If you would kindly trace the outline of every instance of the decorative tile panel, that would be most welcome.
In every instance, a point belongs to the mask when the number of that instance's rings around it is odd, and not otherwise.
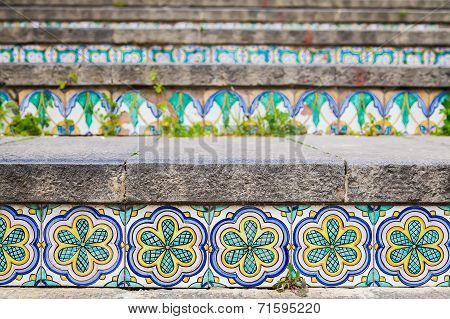
[[[23,21],[19,22],[11,21],[0,22],[0,27],[5,28],[55,28],[94,29],[99,28],[127,30],[133,29],[156,30],[224,30],[287,30],[351,30],[394,31],[409,31],[440,30],[449,28],[444,24],[427,24],[421,23],[417,24],[385,23],[341,23],[337,24],[329,23],[271,23],[239,22],[176,22],[172,23],[150,22],[145,21],[131,22],[83,21],[62,22],[56,21]]]
[[[293,262],[296,267],[304,276],[306,283],[311,286],[354,286],[368,276],[372,265],[372,228],[368,218],[363,217],[361,212],[351,207],[346,209],[342,207],[312,207],[304,211],[305,216],[298,220],[293,231],[293,241],[294,247]]]
[[[40,224],[39,220],[24,206],[18,206],[14,207],[5,205],[0,205],[0,286],[6,285],[11,286],[29,285],[29,277],[40,268],[41,260],[41,254],[40,243],[41,239]]]
[[[289,241],[289,225],[285,219],[281,217],[281,213],[272,207],[269,211],[254,207],[245,207],[237,209],[232,208],[223,211],[213,220],[210,236],[212,251],[210,263],[213,274],[218,276],[220,285],[232,287],[264,287],[271,286],[285,275],[286,267],[289,261],[288,245]]]
[[[330,64],[353,65],[430,65],[449,66],[450,49],[446,47],[427,48],[423,47],[402,48],[396,47],[387,47],[379,48],[354,46],[318,47],[283,46],[271,45],[181,45],[147,46],[112,45],[100,44],[95,45],[0,45],[0,63],[89,63],[96,64],[113,63],[124,64],[128,63],[141,64],[151,63],[156,64],[176,63],[181,64],[239,64],[252,65],[256,64],[275,65],[325,65]]]
[[[53,277],[53,281],[62,286],[105,286],[114,276],[118,276],[123,267],[124,249],[124,227],[119,218],[111,209],[97,207],[81,206],[69,207],[64,205],[53,209],[51,214],[46,217],[42,225],[44,249],[43,258],[43,268],[47,274]]]
[[[450,271],[450,206],[444,206],[428,208],[413,206],[411,207],[394,207],[383,213],[376,225],[376,269],[385,279],[390,286],[397,286],[448,286]]]
[[[42,127],[52,135],[102,135],[101,120],[109,112],[119,115],[119,123],[115,130],[116,135],[156,135],[160,133],[162,121],[169,117],[177,119],[179,124],[188,127],[196,125],[221,133],[240,124],[255,125],[257,120],[275,109],[287,116],[293,125],[304,125],[308,133],[321,134],[362,134],[368,125],[373,126],[378,134],[391,135],[398,133],[409,135],[429,134],[443,125],[444,115],[441,111],[445,100],[450,98],[448,91],[429,90],[393,90],[383,91],[379,89],[310,89],[253,90],[241,89],[210,89],[186,91],[180,91],[168,89],[159,95],[150,90],[118,90],[113,92],[103,89],[79,89],[57,90],[44,89],[30,90],[0,90],[0,105],[11,100],[18,100],[22,114],[32,114],[38,117]],[[111,95],[117,105],[112,109],[109,102]],[[4,132],[8,133],[15,128],[5,125]],[[168,107],[158,108],[162,101]]]
[[[324,206],[320,205],[252,206],[176,206],[138,205],[80,206],[49,204],[30,205],[1,205],[0,210],[0,286],[82,286],[139,288],[146,287],[206,288],[211,287],[271,287],[286,275],[287,264],[292,263],[309,287],[384,287],[427,286],[450,287],[450,206],[395,206],[389,205]]]
[[[195,216],[195,210],[189,207],[182,207],[178,208],[169,206],[155,207],[150,206],[139,210],[130,219],[127,225],[127,253],[126,268],[136,279],[136,283],[144,287],[188,287],[202,281],[200,274],[207,268],[208,255],[208,226],[205,221]]]

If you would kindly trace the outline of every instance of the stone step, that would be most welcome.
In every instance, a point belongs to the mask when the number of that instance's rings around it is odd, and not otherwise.
[[[303,65],[299,66],[285,65],[251,65],[169,64],[60,64],[44,63],[40,64],[24,63],[0,64],[1,84],[8,87],[35,86],[41,87],[50,86],[58,86],[58,81],[67,79],[71,73],[76,73],[78,77],[76,86],[99,86],[103,85],[124,86],[152,86],[151,73],[156,72],[161,83],[169,87],[231,87],[235,86],[250,87],[318,86],[323,87],[352,87],[356,88],[373,87],[443,88],[448,87],[450,72],[449,67],[425,66],[368,66],[346,65]]]
[[[406,137],[376,138],[306,136],[288,139],[270,138],[207,138],[195,139],[115,138],[0,138],[0,218],[6,234],[12,234],[4,240],[3,249],[23,264],[7,264],[0,279],[0,287],[30,287],[39,286],[137,288],[205,288],[218,287],[241,288],[272,288],[286,276],[290,262],[300,274],[308,287],[448,287],[450,215],[450,139],[434,137],[418,138]],[[396,271],[397,266],[391,261],[404,246],[433,264],[432,268],[425,262],[416,266],[414,275]],[[312,244],[327,252],[333,248],[337,257],[315,255],[304,252]],[[325,274],[321,269],[341,267],[350,258],[356,263]],[[418,248],[411,239],[432,242]],[[412,264],[407,258],[400,265],[405,268]],[[331,245],[324,237],[337,239]],[[428,254],[426,248],[441,255]],[[155,255],[139,254],[151,250]]]
[[[2,183],[0,202],[41,203],[166,203],[173,204],[196,203],[303,203],[450,203],[450,139],[446,137],[380,137],[312,136],[308,135],[288,138],[228,137],[190,139],[139,137],[105,138],[62,137],[16,138],[0,139],[0,179]],[[33,192],[28,188],[33,184]]]
[[[9,7],[2,6],[0,10],[0,20],[9,21],[113,21],[158,21],[162,22],[171,21],[227,22],[295,22],[302,23],[307,22],[340,23],[371,23],[375,22],[388,23],[431,23],[437,23],[446,24],[450,23],[450,11],[446,9],[439,10],[411,9],[389,9],[377,8],[365,9],[295,8],[223,8],[153,7],[97,7],[81,6],[73,7],[69,10],[65,7],[52,6],[48,7],[37,6]]]
[[[325,45],[352,45],[393,47],[406,46],[450,46],[450,29],[425,26],[423,30],[413,29],[406,27],[402,30],[385,28],[381,25],[376,25],[373,29],[357,30],[351,25],[345,29],[331,25],[328,30],[321,30],[314,26],[298,26],[305,29],[299,30],[289,29],[289,25],[285,25],[286,29],[282,30],[272,29],[245,29],[245,26],[231,26],[227,29],[221,29],[219,24],[216,28],[203,29],[202,24],[190,25],[185,28],[176,28],[172,25],[162,28],[158,26],[151,26],[147,28],[140,26],[124,26],[112,27],[107,25],[100,27],[73,27],[69,26],[53,27],[42,27],[38,28],[32,23],[25,27],[19,24],[0,28],[0,43],[9,44],[94,44],[175,45],[179,44],[214,45],[228,44],[235,45],[254,45],[258,44],[306,46]]]
[[[79,0],[74,2],[63,0],[5,0],[0,5],[9,5],[13,6],[17,5],[70,6],[141,6],[204,7],[267,7],[282,8],[286,7],[290,8],[301,7],[306,8],[310,7],[315,8],[409,8],[413,9],[418,8],[423,9],[450,8],[450,4],[444,0],[379,0],[375,1],[371,0],[328,0],[324,1],[308,0],[249,0],[245,1],[233,0],[123,0],[119,1],[115,0]]]

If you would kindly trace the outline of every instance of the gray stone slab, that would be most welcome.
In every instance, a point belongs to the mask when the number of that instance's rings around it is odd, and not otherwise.
[[[411,46],[443,46],[450,45],[450,31],[446,30],[416,31],[405,31],[391,30],[387,31],[375,30],[273,30],[208,30],[188,29],[184,30],[178,29],[174,30],[140,29],[122,29],[92,28],[87,29],[75,28],[34,28],[19,27],[0,29],[0,43],[10,44],[61,43],[104,44],[126,44],[143,45],[166,44],[236,44],[269,44],[292,45],[354,45]]]
[[[136,150],[136,138],[110,139],[103,139],[99,137],[91,137],[87,138],[79,137],[40,137],[27,140],[17,140],[13,143],[9,143],[0,145],[0,180],[2,184],[0,195],[0,202],[42,203],[55,202],[82,203],[95,203],[122,202],[125,194],[125,162]]]
[[[306,136],[302,143],[336,156],[346,161],[346,202],[359,203],[399,202],[412,203],[450,203],[450,149],[448,145],[449,137],[443,137],[442,141],[436,142],[434,137],[361,137],[339,136],[328,136],[324,138],[320,136]]]
[[[176,299],[220,299],[228,305],[227,299],[248,299],[249,306],[256,305],[257,301],[252,299],[298,299],[299,295],[291,291],[279,292],[273,289],[252,289],[248,288],[242,289],[217,288],[205,289],[135,289],[137,290],[110,288],[64,288],[24,287],[2,287],[0,290],[0,299],[171,299],[172,301]],[[376,287],[368,287],[353,289],[333,287],[331,288],[308,288],[306,295],[301,298],[314,299],[426,299],[450,299],[450,290],[443,287],[388,288]],[[230,306],[234,301],[230,301]]]
[[[161,83],[166,86],[199,87],[221,87],[238,86],[253,87],[270,86],[274,87],[287,86],[359,87],[371,87],[378,86],[385,87],[438,88],[447,87],[450,80],[450,68],[446,67],[426,66],[352,66],[330,65],[306,65],[298,66],[276,65],[193,65],[161,64],[157,65],[143,64],[72,64],[30,64],[13,63],[9,64],[0,64],[0,84],[10,86],[57,86],[57,81],[67,79],[68,75],[73,72],[78,75],[77,86],[116,85],[122,85],[129,86],[133,85],[146,86],[153,85],[150,75],[152,70],[156,70]]]
[[[285,139],[269,138],[235,138],[162,139],[155,142],[150,140],[140,147],[140,155],[127,161],[126,192],[127,201],[139,203],[154,202],[182,203],[195,202],[218,203],[222,202],[233,203],[314,202],[334,202],[343,200],[344,182],[343,161],[310,148],[302,148],[300,144]]]
[[[396,66],[381,66],[377,67],[369,66],[340,66],[336,68],[336,75],[335,79],[336,83],[346,83],[342,86],[364,87],[377,86],[381,87],[386,86],[400,87],[404,86],[425,87],[438,87],[440,86],[447,87],[450,82],[450,68],[443,68],[427,69],[426,67]]]
[[[22,7],[0,7],[0,20],[11,21],[27,21],[31,20],[40,21],[184,21],[265,22],[316,22],[333,23],[356,22],[369,23],[373,22],[388,23],[418,23],[450,23],[450,11],[444,9],[440,10],[412,9],[388,9],[384,8],[358,9],[306,8],[241,8],[225,7],[221,8],[213,7],[205,8],[171,7],[90,7],[75,6],[68,10],[64,7],[50,6],[26,6]]]
[[[213,7],[217,6],[234,7],[292,7],[347,8],[434,8],[443,7],[450,8],[448,2],[444,0],[379,0],[375,1],[371,0],[336,0],[328,1],[306,0],[272,0],[269,2],[262,0],[248,0],[244,1],[238,0],[122,0],[128,6],[138,5],[165,6],[178,6]],[[11,5],[53,5],[70,6],[79,5],[88,6],[112,5],[117,1],[113,0],[79,0],[75,3],[67,0],[4,0],[4,3]]]
[[[283,139],[254,137],[186,138],[121,137],[113,138],[89,137],[61,137],[9,138],[0,143],[0,178],[2,185],[0,192],[0,202],[21,203],[46,203],[53,202],[76,203],[234,203],[238,204],[289,203],[383,203],[434,204],[450,202],[450,146],[448,137],[382,137],[314,136],[308,135]]]

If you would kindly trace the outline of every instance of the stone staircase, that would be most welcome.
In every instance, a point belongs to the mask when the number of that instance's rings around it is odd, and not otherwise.
[[[0,105],[15,100],[22,115],[35,114],[51,137],[0,137],[0,286],[59,286],[208,288],[213,287],[272,287],[286,276],[288,263],[293,265],[310,287],[406,287],[450,285],[450,139],[426,136],[444,124],[443,103],[449,98],[450,58],[450,2],[438,0],[337,0],[333,1],[287,0],[185,0],[80,0],[75,3],[61,0],[4,0],[0,7]],[[259,119],[274,111],[296,127],[304,126],[308,135],[279,138],[248,137],[162,138],[158,135],[169,118],[186,127],[199,127],[224,134],[242,124],[253,134]],[[104,117],[116,115],[119,122],[113,133],[122,137],[102,138]],[[369,128],[378,135],[404,135],[369,137],[333,135],[364,135]],[[5,125],[4,134],[15,129]]]

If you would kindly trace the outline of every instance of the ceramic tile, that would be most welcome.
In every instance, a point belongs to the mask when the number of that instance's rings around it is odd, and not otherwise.
[[[138,205],[80,206],[49,204],[31,205],[2,205],[0,211],[0,235],[2,254],[6,257],[0,265],[0,286],[76,286],[137,288],[148,287],[206,288],[211,287],[271,287],[286,276],[286,268],[289,262],[298,270],[309,287],[384,287],[429,286],[450,287],[450,206],[397,206],[367,205],[345,206],[300,205],[248,207],[236,206],[154,206]],[[20,249],[11,250],[11,240],[20,240]]]
[[[66,103],[64,94],[58,90],[41,89],[43,90],[24,90],[19,93],[19,109],[22,115],[31,114],[38,117],[40,126],[54,135],[58,135],[58,126],[60,126],[64,119],[65,107]]]
[[[65,109],[64,117],[65,121],[61,122],[58,128],[60,135],[101,135],[102,133],[101,126],[102,116],[105,116],[110,109],[109,103],[107,99],[111,94],[105,90],[95,90],[87,89],[85,90],[68,90],[66,94],[67,98],[67,105]],[[120,133],[120,128],[116,131]]]
[[[208,242],[207,238],[208,230],[208,225],[204,219],[199,216],[196,209],[186,206],[175,207],[169,206],[148,206],[135,210],[127,224],[127,255],[126,266],[132,277],[136,278],[136,283],[144,287],[175,287],[179,288],[198,287],[203,288],[202,281],[208,277],[207,271],[208,257]]]
[[[123,269],[125,227],[122,222],[119,215],[114,213],[113,209],[105,207],[76,206],[63,205],[53,208],[45,218],[42,225],[43,233],[43,243],[45,247],[43,257],[43,268],[47,274],[52,277],[54,282],[62,286],[81,286],[100,287],[111,284],[119,275]]]
[[[381,214],[376,224],[376,251],[375,258],[377,271],[384,280],[386,286],[400,287],[435,286],[449,286],[450,282],[450,206],[433,207],[407,206],[396,206],[394,207],[386,207],[385,213]]]
[[[210,260],[210,269],[217,285],[229,287],[271,287],[286,275],[287,267],[289,260],[289,241],[290,225],[286,218],[282,216],[282,212],[272,207],[221,207],[220,211],[215,213],[211,225],[210,238],[212,250]]]
[[[292,124],[303,124],[309,134],[363,134],[367,128],[374,128],[377,134],[391,135],[397,132],[408,135],[424,135],[434,131],[443,125],[443,102],[449,96],[449,91],[403,90],[391,90],[383,91],[377,88],[359,89],[334,89],[318,90],[314,88],[304,89],[257,89],[253,90],[241,89],[195,89],[184,91],[168,89],[159,94],[150,89],[134,90],[117,89],[111,92],[105,89],[87,89],[52,90],[44,89],[31,90],[27,89],[19,90],[18,97],[21,114],[32,114],[38,117],[40,125],[45,125],[44,130],[52,135],[102,135],[101,121],[111,109],[109,95],[117,104],[112,112],[119,115],[118,124],[115,130],[115,135],[155,135],[160,133],[162,125],[166,125],[171,117],[187,128],[194,126],[201,126],[210,131],[223,132],[240,124],[247,125],[249,134],[255,134],[257,129],[257,120],[276,109],[278,113],[286,113]],[[8,100],[16,100],[16,94],[11,90],[0,90],[0,103],[4,103]],[[4,130],[8,133],[12,128],[5,125]]]
[[[59,45],[0,45],[0,63],[81,63],[137,63],[144,64],[149,63],[210,64],[275,64],[298,65],[310,64],[373,65],[436,65],[449,66],[450,49],[445,47],[441,48],[409,47],[411,48],[343,46],[325,47],[311,46],[307,47],[270,45],[166,45],[162,46],[110,45]]]
[[[35,278],[40,269],[42,252],[41,243],[40,221],[35,211],[24,205],[0,205],[0,286],[36,286]]]
[[[293,225],[293,264],[302,275],[308,286],[339,286],[343,287],[368,286],[372,280],[373,256],[373,231],[373,227],[368,216],[354,206],[312,206],[303,209]]]
[[[73,21],[69,22],[53,21],[22,21],[18,22],[12,21],[2,21],[0,26],[6,28],[12,28],[16,27],[25,28],[60,28],[91,29],[100,28],[126,30],[134,29],[155,30],[181,30],[185,29],[208,30],[283,30],[287,31],[294,30],[345,30],[350,31],[361,30],[384,31],[407,31],[439,30],[447,28],[445,24],[436,24],[420,23],[416,24],[402,23],[298,23],[286,23],[278,22],[274,23],[244,22],[178,22],[172,23],[150,22],[145,21],[125,22],[93,21]]]
[[[414,115],[421,114],[421,111],[427,108],[424,101],[423,92],[408,90],[402,91],[387,91],[385,94],[385,100],[387,101],[384,107],[388,115],[387,117],[395,130],[406,135],[411,135],[421,131],[419,127],[418,127],[421,123],[417,121]]]

